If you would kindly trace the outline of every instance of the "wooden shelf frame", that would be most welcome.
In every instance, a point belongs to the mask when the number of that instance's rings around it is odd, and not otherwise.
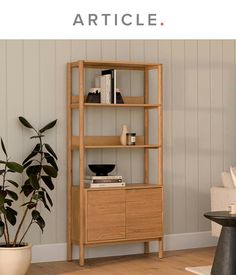
[[[68,63],[67,68],[67,160],[67,190],[68,198],[67,209],[68,213],[67,228],[67,257],[68,261],[72,261],[72,244],[75,243],[80,246],[79,253],[79,262],[82,267],[84,264],[84,253],[85,245],[89,245],[85,242],[87,231],[85,222],[85,218],[86,199],[85,192],[104,190],[110,190],[112,188],[86,189],[84,183],[84,155],[86,149],[144,149],[144,184],[132,184],[116,189],[133,190],[152,189],[160,188],[163,201],[163,85],[162,64],[142,63],[135,62],[89,61],[80,60],[75,62]],[[124,146],[119,144],[118,137],[84,137],[84,113],[87,108],[144,108],[144,136],[137,138],[137,142],[135,146]],[[108,69],[113,68],[119,70],[134,70],[143,71],[144,75],[144,79],[143,96],[137,96],[124,97],[124,104],[100,104],[86,103],[86,98],[84,88],[84,74],[86,68],[101,69]],[[149,153],[150,149],[157,149],[158,166],[157,164],[158,177],[157,181],[158,185],[149,184]],[[157,113],[157,144],[148,144],[149,114],[149,109],[156,109]],[[72,150],[79,149],[79,174],[80,172],[79,186],[73,186],[72,181]],[[149,74],[150,70],[156,70],[158,82],[156,103],[149,102]],[[131,241],[144,241],[145,253],[149,253],[149,241],[156,238],[159,242],[159,257],[163,258],[163,233],[155,238],[151,237],[146,239],[135,239]],[[72,134],[72,109],[79,109],[79,136],[75,138]],[[72,96],[72,68],[78,68],[78,77],[79,83],[77,96]],[[115,240],[104,241],[104,243],[114,243],[125,242],[124,240],[120,240]],[[72,231],[73,225],[76,229],[76,241],[73,236]],[[101,140],[105,138],[100,145],[92,142],[94,140]],[[78,214],[71,210],[75,208],[79,208]],[[76,227],[73,223],[73,220],[78,221]],[[162,214],[162,222],[163,220],[163,212]],[[93,243],[88,244],[93,246]]]

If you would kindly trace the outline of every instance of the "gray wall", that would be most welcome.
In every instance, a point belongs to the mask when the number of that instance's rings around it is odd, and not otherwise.
[[[32,145],[32,141],[28,142],[29,131],[22,130],[16,118],[21,114],[38,126],[58,117],[57,129],[52,131],[47,139],[58,152],[60,172],[53,195],[54,207],[51,214],[43,209],[43,214],[47,222],[47,226],[42,237],[38,228],[32,229],[28,240],[34,243],[48,243],[65,242],[66,238],[66,62],[80,59],[97,60],[118,60],[154,62],[163,63],[164,67],[164,173],[165,195],[165,230],[167,234],[204,231],[210,229],[209,222],[203,218],[203,213],[210,208],[209,188],[213,185],[220,184],[220,174],[222,170],[228,170],[230,165],[235,165],[236,116],[235,111],[236,94],[235,59],[235,41],[187,41],[181,40],[169,41],[165,40],[157,41],[127,40],[113,41],[82,40],[46,41],[0,41],[0,134],[5,141],[10,155],[18,160],[22,160]],[[131,152],[127,163],[123,151],[111,150],[107,155],[102,152],[98,153],[100,157],[110,161],[115,157],[120,164],[120,170],[134,181],[137,175],[135,171],[140,171],[136,165],[137,153]],[[103,127],[101,131],[106,135],[119,134],[120,125],[124,122],[124,118],[119,119],[119,111],[111,110],[111,115],[114,119],[118,118],[115,125],[108,123],[108,128]],[[138,115],[135,111],[128,111],[127,115],[132,126],[140,127],[135,122]],[[106,111],[95,111],[103,120],[106,124]],[[86,121],[92,126],[99,127],[89,114]],[[87,158],[93,159],[93,155],[89,153]],[[126,171],[131,170],[131,174]]]

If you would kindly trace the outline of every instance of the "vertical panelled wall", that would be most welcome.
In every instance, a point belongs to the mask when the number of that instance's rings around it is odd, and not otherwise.
[[[36,125],[40,126],[57,117],[58,121],[57,129],[52,130],[47,139],[57,152],[59,157],[58,163],[60,171],[53,194],[54,207],[51,213],[42,210],[47,224],[43,236],[36,226],[27,239],[34,243],[53,243],[66,241],[66,62],[80,59],[97,60],[113,60],[154,62],[163,63],[164,67],[164,173],[165,195],[165,234],[204,231],[210,229],[208,221],[203,218],[203,213],[210,209],[209,190],[211,186],[220,184],[220,171],[228,170],[230,165],[236,165],[236,79],[235,54],[236,50],[234,41],[181,41],[143,41],[139,40],[101,41],[94,40],[86,41],[79,40],[47,41],[33,41],[0,41],[0,134],[4,139],[10,155],[19,162],[26,155],[32,146],[33,141],[28,139],[30,132],[21,128],[17,120],[18,115],[23,115]],[[98,109],[91,109],[86,117],[87,129],[87,134],[91,134],[91,128],[99,135],[119,135],[121,124],[127,124],[141,134],[143,125],[141,121],[142,115],[138,110]],[[143,176],[143,169],[137,165],[136,159],[142,157],[142,152],[132,150],[128,153],[124,150],[110,150],[106,152],[99,150],[94,154],[89,152],[87,156],[87,163],[95,160],[118,163],[117,172],[121,171],[128,181],[136,181]],[[120,88],[125,91],[126,95],[139,94],[141,83],[135,73],[123,74],[120,80]],[[89,80],[86,80],[86,86],[89,87]],[[95,117],[99,118],[100,122],[96,121]]]

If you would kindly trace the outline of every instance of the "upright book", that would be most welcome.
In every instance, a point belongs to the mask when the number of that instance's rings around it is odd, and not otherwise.
[[[101,103],[110,104],[111,102],[111,75],[109,74],[104,75],[100,76],[101,93]]]
[[[108,70],[104,70],[102,71],[102,75],[111,75],[111,103],[116,104],[116,70],[114,69],[110,69]]]

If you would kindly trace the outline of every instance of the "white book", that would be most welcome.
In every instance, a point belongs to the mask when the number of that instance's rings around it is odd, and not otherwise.
[[[87,186],[91,188],[95,188],[110,187],[125,187],[125,182],[118,182],[116,183],[91,183]]]
[[[111,104],[111,75],[106,75],[106,102],[107,104]]]
[[[116,79],[116,69],[106,69],[108,70],[103,70],[102,72],[102,76],[106,75],[110,75],[110,83],[109,87],[110,91],[110,103],[116,104],[116,88],[117,84]]]
[[[108,75],[103,75],[102,74],[100,83],[101,85],[101,103],[106,104],[110,104],[111,102],[111,87],[110,89],[111,83],[110,85],[111,81],[111,75],[110,75],[106,74]]]

